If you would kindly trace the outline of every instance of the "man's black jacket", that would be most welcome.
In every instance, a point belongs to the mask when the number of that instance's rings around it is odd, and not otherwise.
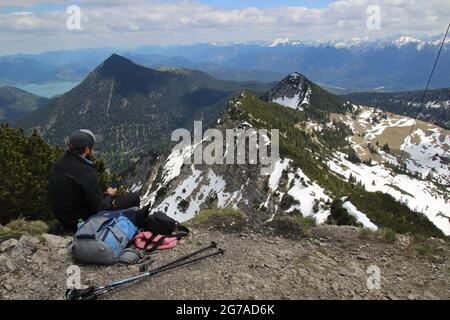
[[[100,211],[104,210],[108,210],[112,208],[112,196],[104,194],[100,188],[96,169],[84,158],[67,150],[66,152],[54,165],[50,174],[49,181],[49,190],[53,211],[56,217],[65,228],[72,230],[76,230],[79,218],[85,220]]]

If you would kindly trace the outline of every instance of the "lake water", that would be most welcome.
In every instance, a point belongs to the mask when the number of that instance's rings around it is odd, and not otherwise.
[[[36,84],[16,85],[17,87],[28,92],[47,98],[51,98],[56,95],[60,95],[65,93],[69,91],[81,82],[53,82],[51,83],[40,84]]]

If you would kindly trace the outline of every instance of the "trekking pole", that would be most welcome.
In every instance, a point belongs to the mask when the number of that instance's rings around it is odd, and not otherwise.
[[[157,274],[161,272],[173,269],[181,266],[190,264],[219,254],[224,254],[224,250],[219,248],[217,252],[188,261],[183,261],[209,249],[218,247],[216,243],[212,242],[209,246],[196,251],[166,264],[155,269],[141,274],[136,276],[114,282],[106,286],[96,288],[92,286],[92,287],[85,289],[70,289],[66,291],[66,300],[94,300],[99,296],[107,293],[113,290],[129,283],[143,279]]]
[[[194,259],[182,262],[178,264],[172,264],[164,268],[159,268],[131,278],[126,279],[110,285],[96,289],[94,291],[94,300],[98,297],[108,293],[124,285],[151,277],[162,272],[168,271],[182,266],[189,265],[202,260],[218,255],[224,255],[224,250],[220,248],[216,252]]]
[[[224,254],[224,250],[220,249],[218,251],[195,259],[187,261],[182,262],[176,265],[172,264],[164,268],[159,268],[133,277],[118,281],[106,286],[97,288],[93,287],[88,288],[80,290],[76,289],[68,290],[66,293],[66,300],[94,300],[101,296],[127,284],[138,281],[143,279],[148,278],[162,272],[166,271],[185,265],[191,264],[210,257],[221,254],[222,255]]]
[[[144,276],[149,274],[147,273],[152,273],[152,275],[158,273],[159,273],[160,269],[161,271],[165,271],[167,267],[168,268],[175,265],[179,262],[186,260],[203,252],[213,248],[217,248],[217,244],[214,241],[208,246],[200,249],[184,256],[177,259],[166,264],[149,271],[141,274]],[[139,279],[139,275],[134,277],[118,281],[104,287],[99,288],[96,290],[99,290],[111,288],[116,286],[120,286],[124,284],[128,283],[128,279],[131,282],[135,280],[135,278]]]
[[[155,269],[152,270],[155,271],[158,269],[164,268],[170,265],[172,265],[180,261],[182,261],[212,248],[217,248],[217,246],[216,242],[212,241],[210,245],[206,247],[193,252],[182,257],[174,261],[170,262],[165,265],[159,267]],[[144,264],[140,266],[139,270],[142,272],[144,272],[148,271],[148,267],[147,269],[144,261]]]
[[[157,270],[165,268],[175,264],[179,262],[187,259],[194,256],[198,255],[198,254],[213,248],[217,248],[217,246],[216,242],[212,241],[210,245],[206,247],[193,252],[177,259],[162,266],[158,267],[155,269],[153,269],[153,271],[157,271]]]

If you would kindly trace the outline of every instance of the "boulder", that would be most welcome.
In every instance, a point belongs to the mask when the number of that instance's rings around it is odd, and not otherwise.
[[[17,268],[13,262],[10,258],[3,254],[4,255],[0,255],[0,270],[3,272],[14,272]]]
[[[52,248],[56,249],[61,248],[65,248],[69,244],[70,240],[67,239],[62,237],[50,234],[45,233],[41,236],[45,239],[45,242]]]
[[[35,237],[26,235],[22,235],[19,240],[19,242],[23,244],[23,245],[28,247],[28,246],[32,248],[36,248],[40,243],[39,239],[38,239]]]
[[[15,239],[10,239],[5,241],[4,240],[1,244],[0,242],[0,253],[9,250],[17,245],[18,241]]]
[[[37,250],[32,257],[32,260],[36,263],[40,265],[41,265],[45,264],[49,262],[50,257],[49,253],[43,250]]]
[[[34,250],[33,249],[29,244],[27,240],[29,236],[22,236],[19,240],[18,242],[11,251],[11,257],[16,258],[22,258],[28,256],[32,254]]]
[[[15,289],[13,288],[16,288],[18,284],[18,281],[14,278],[10,277],[5,281],[3,285],[6,290],[11,291]]]

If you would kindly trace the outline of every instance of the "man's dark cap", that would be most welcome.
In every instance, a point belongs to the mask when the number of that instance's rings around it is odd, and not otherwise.
[[[99,138],[94,135],[91,130],[85,129],[81,129],[76,131],[70,136],[69,143],[69,145],[74,146],[72,147],[78,148],[93,147],[96,143],[101,142]]]

